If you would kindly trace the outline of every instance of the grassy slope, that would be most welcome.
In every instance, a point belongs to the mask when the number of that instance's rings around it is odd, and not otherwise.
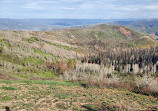
[[[45,61],[51,61],[55,64],[57,60],[64,60],[71,59],[75,57],[77,52],[81,55],[87,50],[89,51],[91,47],[93,48],[92,42],[101,40],[104,44],[104,48],[121,47],[138,47],[154,46],[155,42],[147,38],[145,38],[140,34],[124,27],[121,32],[120,26],[113,26],[101,25],[99,26],[82,29],[73,29],[65,30],[40,32],[34,31],[4,31],[0,33],[0,79],[15,80],[42,79],[51,79],[53,80],[58,78],[58,75],[51,70],[47,70],[45,67]],[[102,103],[111,109],[115,110],[121,108],[128,110],[129,109],[140,109],[145,110],[154,108],[158,104],[156,99],[154,97],[141,95],[126,91],[114,89],[107,89],[91,88],[85,89],[79,84],[74,84],[66,82],[44,81],[45,80],[33,81],[0,81],[0,108],[4,108],[7,104],[13,110],[18,110],[23,109],[32,110],[45,108],[44,110],[50,109],[53,110],[63,109],[74,110],[84,110],[88,109],[97,110],[101,107]]]
[[[155,98],[151,96],[147,96],[133,93],[129,91],[114,89],[107,88],[101,89],[93,87],[91,88],[83,88],[80,83],[75,83],[51,81],[37,80],[39,81],[0,81],[0,109],[2,109],[6,106],[10,107],[12,111],[15,111],[23,109],[28,110],[36,110],[40,111],[45,110],[78,110],[78,111],[85,110],[93,111],[102,110],[99,108],[108,108],[105,110],[120,110],[118,109],[125,110],[153,110],[157,107],[158,102]]]
[[[76,51],[79,57],[81,57],[87,52],[91,52],[99,46],[99,41],[103,42],[101,47],[106,48],[127,47],[141,47],[152,46],[157,45],[157,43],[147,38],[142,35],[127,28],[119,26],[110,26],[103,24],[98,26],[80,29],[72,29],[52,31],[47,31],[43,32],[37,31],[4,31],[0,32],[0,51],[1,49],[0,58],[0,66],[1,72],[10,74],[12,76],[25,79],[37,78],[41,77],[48,78],[56,77],[51,71],[45,70],[45,61],[52,61],[54,64],[58,60],[72,59],[76,57]]]
[[[1,72],[1,75],[5,75],[3,76],[4,78],[6,73],[7,74],[13,78],[24,79],[39,78],[53,78],[57,76],[52,72],[48,70],[45,69],[45,61],[50,58],[55,61],[56,61],[62,58],[56,57],[48,53],[41,51],[38,49],[31,48],[27,50],[26,48],[19,48],[18,45],[13,44],[15,45],[14,46],[10,45],[8,47],[8,43],[12,43],[10,42],[5,42],[8,41],[4,39],[0,42],[3,50],[0,54],[0,63],[1,69],[0,67]],[[10,77],[6,77],[7,80]],[[14,51],[13,49],[14,47]]]
[[[140,47],[153,46],[158,44],[154,41],[144,37],[143,35],[124,27],[120,26],[111,26],[103,24],[101,25],[87,28],[79,29],[72,29],[52,31],[47,31],[43,32],[37,31],[4,31],[0,32],[0,51],[1,49],[0,58],[0,67],[2,73],[8,73],[12,76],[18,76],[25,79],[26,77],[29,79],[39,77],[54,77],[54,75],[52,76],[50,71],[45,70],[45,65],[44,65],[46,61],[52,61],[54,64],[58,60],[72,59],[76,57],[76,51],[78,57],[83,57],[83,53],[84,54],[88,52],[92,52],[99,47],[99,41],[101,41],[101,46],[103,49],[121,47]]]

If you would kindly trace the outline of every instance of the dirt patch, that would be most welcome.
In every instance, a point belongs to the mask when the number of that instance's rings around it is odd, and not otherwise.
[[[143,36],[146,38],[152,41],[156,41],[154,40],[148,36]]]
[[[126,29],[122,27],[120,27],[120,30],[123,35],[134,38],[134,34],[131,33],[133,32],[126,30],[128,29]]]

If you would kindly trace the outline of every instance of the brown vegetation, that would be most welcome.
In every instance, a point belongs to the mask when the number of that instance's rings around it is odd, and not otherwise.
[[[0,74],[0,80],[17,80],[17,79],[13,77],[6,74],[2,74],[2,71]]]
[[[57,61],[57,66],[59,73],[63,73],[65,71],[67,71],[65,70],[69,67],[67,67],[67,63],[64,61]]]
[[[127,36],[132,37],[132,33],[123,27],[120,27],[120,30],[123,35]]]

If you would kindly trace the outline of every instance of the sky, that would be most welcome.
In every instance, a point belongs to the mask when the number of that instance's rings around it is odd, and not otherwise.
[[[117,19],[138,18],[158,18],[158,0],[0,0],[0,18],[15,18],[19,19],[24,18],[62,18],[87,19],[112,19],[110,18]]]

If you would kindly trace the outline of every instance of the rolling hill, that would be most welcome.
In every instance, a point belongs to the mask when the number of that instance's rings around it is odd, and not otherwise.
[[[110,23],[114,25],[118,24],[116,25],[122,25],[130,27],[132,29],[142,32],[150,34],[156,32],[157,32],[158,28],[158,20],[156,19],[146,19],[142,20],[130,21],[120,21],[112,22]]]
[[[122,110],[157,110],[158,100],[157,102],[158,86],[157,82],[158,58],[158,43],[149,36],[132,30],[123,26],[112,26],[104,24],[99,25],[91,26],[83,28],[66,29],[49,31],[24,31],[10,30],[0,31],[0,106],[0,110],[2,110],[8,105],[12,111],[21,110],[37,110],[41,111],[46,110],[85,110],[92,111],[105,110],[109,111]]]
[[[57,60],[64,59],[68,59],[81,58],[85,56],[85,55],[98,53],[99,50],[105,50],[117,48],[129,48],[133,47],[138,48],[149,47],[153,46],[153,47],[157,46],[157,44],[154,40],[139,33],[131,30],[127,28],[120,26],[111,26],[103,24],[96,26],[87,28],[75,29],[71,29],[51,31],[0,31],[1,49],[2,49],[1,54],[1,62],[3,68],[5,63],[9,64],[11,65],[6,67],[13,67],[15,68],[10,68],[10,72],[14,77],[14,74],[18,76],[23,76],[23,75],[18,73],[19,68],[22,70],[26,70],[25,67],[26,63],[28,66],[30,63],[32,67],[42,66],[46,61],[52,61],[56,63]],[[48,76],[52,73],[48,72]],[[9,70],[3,70],[5,71],[9,71]]]

